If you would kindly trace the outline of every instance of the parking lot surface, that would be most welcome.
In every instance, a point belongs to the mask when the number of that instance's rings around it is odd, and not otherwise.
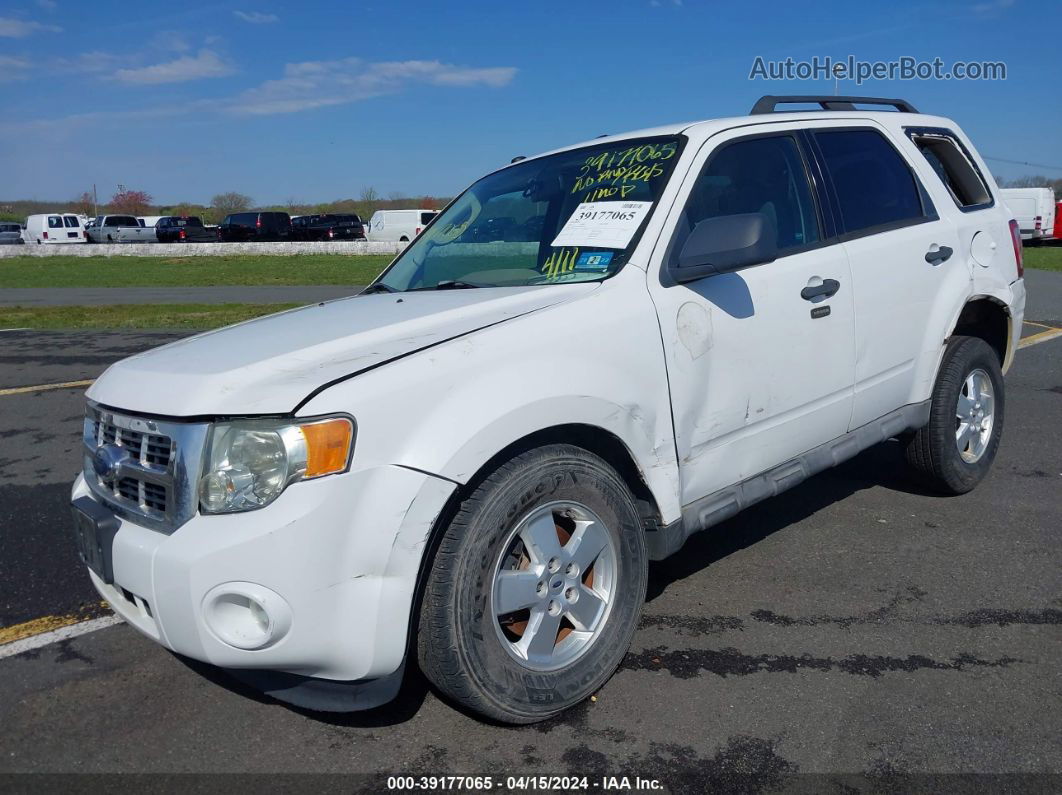
[[[1007,379],[1006,428],[993,472],[975,492],[955,499],[929,495],[908,478],[896,443],[886,443],[693,539],[678,555],[652,567],[646,608],[630,652],[617,675],[592,700],[545,724],[521,728],[495,727],[463,714],[436,697],[413,671],[396,703],[368,713],[326,716],[293,709],[252,693],[206,667],[183,662],[122,624],[0,660],[0,772],[328,772],[424,775],[467,774],[624,775],[654,778],[675,789],[723,787],[759,791],[802,779],[814,790],[827,788],[808,776],[858,774],[861,782],[901,791],[925,782],[921,774],[1035,774],[1021,786],[1046,791],[1062,786],[1062,717],[1058,660],[1062,629],[1062,459],[1062,338],[1022,349]],[[68,539],[67,491],[77,469],[83,398],[80,388],[0,395],[0,629],[51,616],[104,614]],[[91,379],[116,359],[175,337],[164,333],[6,333],[0,334],[0,388]],[[1046,322],[1062,318],[1062,304],[1031,297],[1028,318]],[[383,779],[358,778],[355,786],[381,786]],[[971,786],[1003,780],[973,777]]]

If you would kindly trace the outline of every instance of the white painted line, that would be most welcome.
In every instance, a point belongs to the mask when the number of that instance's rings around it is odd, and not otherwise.
[[[106,628],[123,622],[119,615],[110,615],[63,627],[0,646],[0,660],[9,657]]]
[[[28,327],[17,327],[15,328],[10,328],[0,329],[0,333],[6,332],[10,332],[28,330],[33,330]]]
[[[1017,348],[1021,349],[1062,337],[1062,329],[1056,328],[1051,328],[1049,330],[1035,334],[1020,340]]]

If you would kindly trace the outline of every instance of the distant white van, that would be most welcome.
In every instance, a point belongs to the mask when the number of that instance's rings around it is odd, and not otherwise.
[[[32,214],[26,219],[24,238],[27,243],[50,244],[85,243],[86,239],[84,225],[78,215],[71,213]]]
[[[403,209],[399,210],[379,210],[375,212],[370,220],[369,227],[366,234],[369,241],[386,242],[407,242],[413,240],[431,221],[439,212],[435,210],[421,209]]]
[[[1054,191],[1046,186],[1035,188],[1015,188],[1001,189],[1002,198],[1018,222],[1022,240],[1033,242],[1053,238],[1056,206]]]

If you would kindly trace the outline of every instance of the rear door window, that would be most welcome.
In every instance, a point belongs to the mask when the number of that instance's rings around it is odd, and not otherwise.
[[[436,214],[435,212],[422,212],[420,215],[420,222],[423,227],[429,224]]]
[[[815,130],[814,135],[836,194],[846,235],[866,234],[921,222],[930,215],[923,203],[923,192],[908,164],[894,147],[875,129],[844,129],[840,130]]]
[[[78,228],[80,225],[80,220],[75,216],[66,215],[68,216],[64,216],[64,223],[67,228]]]

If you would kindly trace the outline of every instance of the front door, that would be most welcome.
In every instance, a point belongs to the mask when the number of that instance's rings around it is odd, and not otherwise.
[[[695,161],[665,228],[675,227],[675,239],[661,241],[653,255],[657,268],[650,268],[649,287],[658,312],[669,376],[683,504],[755,475],[845,433],[851,410],[854,360],[852,290],[847,255],[840,244],[826,244],[808,172],[807,159],[795,129],[781,125],[768,134],[747,135],[735,130],[709,139]],[[699,222],[712,217],[747,213],[762,213],[777,231],[777,256],[772,262],[677,285],[667,275],[667,261],[677,256],[686,235]]]

